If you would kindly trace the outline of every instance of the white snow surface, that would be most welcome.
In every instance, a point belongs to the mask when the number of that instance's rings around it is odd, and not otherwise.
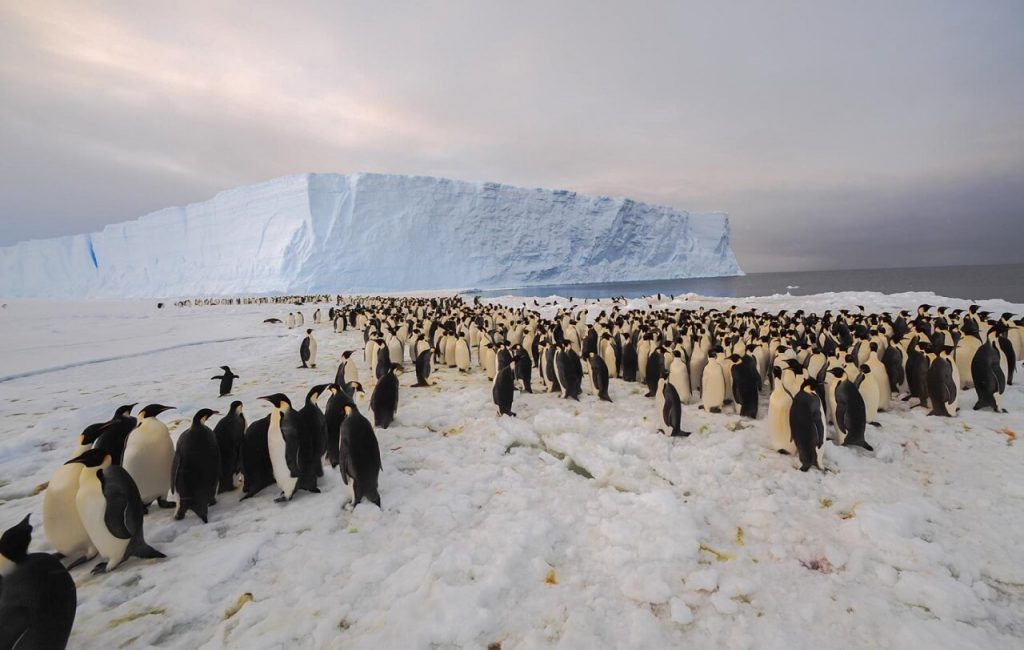
[[[294,175],[224,192],[205,202],[164,209],[131,221],[107,225],[101,232],[17,243],[0,249],[0,297],[139,297],[369,291],[519,287],[560,284],[742,275],[731,248],[728,217],[722,214],[695,214],[626,199],[426,177],[358,173]]]
[[[384,465],[380,480],[383,511],[369,504],[343,510],[341,476],[326,467],[321,494],[300,493],[290,504],[273,503],[274,487],[242,503],[238,493],[220,495],[205,526],[193,514],[174,522],[171,511],[155,509],[145,520],[146,539],[169,556],[161,560],[131,559],[108,575],[90,576],[89,564],[73,571],[80,603],[70,648],[487,648],[671,648],[1021,648],[1024,643],[1024,492],[1020,480],[1024,441],[1009,442],[1002,428],[1024,432],[1024,390],[1009,386],[1004,403],[1010,414],[971,411],[973,391],[964,392],[960,417],[937,419],[897,401],[868,433],[876,453],[827,445],[828,473],[800,471],[770,448],[763,403],[758,421],[684,407],[685,440],[657,434],[658,414],[639,386],[612,379],[610,405],[587,393],[575,404],[548,394],[515,394],[516,418],[496,418],[486,378],[438,368],[434,388],[413,389],[404,374],[397,422],[378,432]],[[162,416],[177,438],[199,407],[226,408],[231,399],[242,399],[250,422],[269,411],[256,397],[281,390],[299,401],[311,385],[332,380],[339,353],[362,346],[361,332],[333,333],[328,325],[315,326],[321,351],[317,370],[296,369],[301,331],[261,322],[290,308],[272,305],[157,309],[152,302],[12,301],[0,315],[0,530],[32,512],[33,551],[48,551],[41,523],[42,494],[33,494],[69,456],[84,425],[105,420],[121,402],[160,402],[178,407]],[[920,303],[966,305],[927,294],[846,293],[816,296],[725,299],[678,296],[675,306],[833,309],[861,303],[871,310],[913,308]],[[218,398],[211,377],[225,363],[239,374],[233,397]],[[1020,312],[1024,306],[989,300],[984,308]],[[230,612],[246,592],[253,600]]]

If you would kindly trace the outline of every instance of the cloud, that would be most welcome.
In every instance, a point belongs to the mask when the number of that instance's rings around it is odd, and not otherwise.
[[[1024,42],[1018,29],[1024,8],[1017,2],[986,2],[984,7],[955,2],[837,4],[795,1],[757,5],[654,2],[629,7],[618,3],[256,3],[92,4],[45,2],[9,4],[0,9],[0,175],[1,245],[25,238],[91,230],[169,205],[205,199],[220,189],[303,171],[372,171],[437,175],[628,196],[696,211],[730,212],[740,261],[749,270],[866,265],[862,260],[926,259],[916,248],[955,246],[943,259],[969,263],[1021,248],[1019,187],[1024,183]],[[950,241],[960,222],[1003,230],[998,247],[969,231]]]

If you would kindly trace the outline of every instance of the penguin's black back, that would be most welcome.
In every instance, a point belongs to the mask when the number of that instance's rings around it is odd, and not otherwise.
[[[398,406],[399,386],[398,379],[393,372],[388,371],[380,378],[371,395],[370,406],[374,414],[375,426],[386,429],[390,426],[397,411]]]
[[[269,456],[268,443],[268,435],[270,416],[268,415],[251,423],[247,428],[244,436],[242,450],[242,465],[244,478],[243,483],[244,498],[253,496],[263,489],[275,483],[272,464]]]
[[[45,553],[32,553],[27,555],[3,581],[0,590],[0,648],[60,649],[65,648],[73,626],[77,607],[77,593],[75,583],[65,567],[52,555]]]
[[[341,458],[341,470],[343,478],[355,481],[355,506],[365,497],[380,506],[380,499],[378,489],[378,477],[382,466],[378,441],[368,420],[359,411],[353,411],[344,421],[341,428],[340,452]]]
[[[172,469],[172,488],[179,496],[180,504],[178,513],[182,515],[189,508],[205,521],[210,503],[214,498],[221,480],[220,450],[216,436],[206,425],[196,422],[178,438]]]
[[[220,463],[220,492],[234,491],[234,474],[241,470],[241,460],[246,424],[245,417],[240,413],[233,411],[223,417],[214,428],[214,434],[218,444]]]

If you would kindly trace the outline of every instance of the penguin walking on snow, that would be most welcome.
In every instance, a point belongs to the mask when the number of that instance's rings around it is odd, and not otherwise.
[[[235,490],[234,477],[242,468],[242,453],[246,423],[242,402],[237,400],[232,402],[229,412],[218,422],[214,429],[214,434],[218,444],[220,457],[219,484],[218,492],[229,492]]]
[[[90,450],[69,462],[83,463],[84,467],[80,477],[80,487],[75,499],[81,519],[99,554],[107,560],[94,566],[94,574],[113,570],[129,557],[150,558],[162,558],[166,556],[146,543],[143,532],[144,505],[135,482],[130,474],[122,467],[111,464],[110,456],[99,450]]]
[[[306,329],[306,335],[300,345],[300,358],[302,363],[301,368],[316,368],[317,343],[312,329]]]
[[[984,408],[991,408],[996,412],[1005,412],[1001,407],[1002,397],[1006,387],[1006,374],[1003,357],[997,345],[998,331],[993,326],[986,334],[986,341],[978,349],[971,363],[971,373],[978,399],[973,408],[977,410]]]
[[[239,376],[233,373],[227,365],[219,367],[224,371],[221,375],[211,377],[211,380],[220,380],[219,392],[219,396],[222,397],[229,395],[232,389],[234,379],[239,378]]]
[[[428,347],[419,353],[415,360],[415,371],[417,380],[413,387],[425,387],[430,386],[429,379],[431,372],[431,359],[432,353]]]
[[[397,412],[399,400],[399,378],[401,374],[401,367],[397,364],[391,364],[380,378],[371,395],[370,402],[370,407],[374,414],[374,426],[386,429],[391,425]]]
[[[817,392],[817,383],[812,377],[803,381],[799,391],[793,396],[789,414],[789,425],[794,445],[801,463],[800,470],[806,472],[813,466],[824,471],[823,457],[825,436],[825,418],[820,397]]]
[[[608,393],[609,385],[609,371],[605,360],[595,352],[588,352],[587,357],[590,367],[590,375],[594,391],[602,401],[612,402]]]
[[[72,629],[77,607],[77,591],[73,579],[59,560],[49,553],[28,553],[33,528],[28,514],[23,520],[0,535],[0,648],[49,649],[65,649]]]
[[[495,375],[492,386],[492,398],[498,409],[498,416],[507,415],[515,417],[515,413],[511,411],[514,395],[515,386],[514,383],[514,374],[510,363],[499,364],[499,368]]]
[[[927,415],[934,416],[955,417],[957,410],[958,381],[954,379],[954,362],[949,356],[952,346],[944,346],[939,349],[939,354],[932,360],[926,376],[927,385],[931,410]]]
[[[670,428],[669,435],[672,437],[687,437],[692,433],[681,429],[682,408],[682,404],[677,390],[671,382],[666,380],[660,383],[661,387],[663,402],[662,411],[662,416],[664,423]]]
[[[155,500],[161,508],[172,508],[176,505],[165,499],[171,486],[171,470],[174,454],[174,448],[167,426],[156,417],[161,413],[175,408],[158,404],[149,404],[138,412],[139,424],[128,436],[123,459],[123,466],[135,483],[145,507]]]
[[[362,385],[357,382],[351,382],[347,389],[335,384],[328,385],[330,395],[324,411],[327,434],[327,443],[326,456],[332,467],[338,467],[340,460],[339,452],[340,446],[340,435],[341,427],[346,417],[345,407],[349,406],[358,411],[352,395],[357,392],[362,395],[363,391]]]
[[[300,450],[301,422],[288,397],[280,393],[259,398],[269,401],[275,407],[270,416],[267,435],[268,454],[270,458],[275,481],[282,492],[274,502],[285,502],[291,500],[296,490],[301,471],[299,456]]]
[[[341,427],[340,448],[340,469],[343,481],[349,489],[353,508],[359,504],[364,497],[379,507],[381,503],[378,486],[379,473],[382,467],[379,445],[372,426],[364,416],[351,406],[345,405],[344,410],[346,415]]]
[[[206,424],[208,418],[218,412],[203,407],[194,415],[191,427],[181,434],[178,439],[172,469],[172,491],[178,495],[178,504],[174,517],[177,521],[183,519],[188,510],[192,510],[204,523],[208,523],[208,508],[215,503],[215,497],[220,481],[221,460],[218,442],[214,433]]]

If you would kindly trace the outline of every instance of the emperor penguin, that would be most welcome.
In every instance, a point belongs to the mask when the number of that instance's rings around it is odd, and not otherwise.
[[[340,461],[339,453],[340,435],[341,426],[346,416],[344,406],[350,406],[357,410],[359,410],[354,400],[355,395],[365,396],[362,385],[357,382],[352,382],[349,386],[344,388],[335,384],[329,385],[327,389],[330,394],[324,410],[325,422],[327,433],[327,445],[326,456],[332,467],[337,467]]]
[[[842,368],[833,368],[829,372],[836,380],[832,386],[831,392],[835,405],[834,419],[837,433],[836,440],[839,445],[846,446],[859,446],[869,451],[874,450],[866,441],[864,437],[866,426],[866,408],[862,397],[856,386],[850,381]]]
[[[75,499],[78,491],[82,464],[71,461],[59,467],[52,476],[43,495],[43,521],[44,533],[49,543],[56,551],[70,561],[69,567],[73,567],[91,559],[97,554],[79,516]],[[75,458],[91,448],[98,432],[90,426],[85,429],[79,438],[79,445],[71,458]]]
[[[28,553],[33,528],[28,514],[23,520],[0,535],[0,647],[23,649],[62,649],[66,647],[74,621],[77,607],[77,591],[73,579],[58,559],[49,553]]]
[[[471,357],[469,344],[464,333],[459,332],[456,339],[455,346],[455,362],[456,366],[460,372],[468,372],[470,369]]]
[[[323,475],[323,461],[327,448],[327,429],[325,416],[318,404],[319,397],[327,388],[328,384],[320,384],[312,387],[308,392],[303,406],[298,412],[300,424],[300,448],[299,453],[300,475],[297,489],[302,489],[314,493],[321,492],[317,486],[317,479]]]
[[[879,407],[879,393],[878,386],[870,365],[866,364],[860,365],[859,374],[854,383],[856,385],[865,405],[865,418],[868,423],[874,426],[881,426],[876,420]]]
[[[708,413],[720,413],[724,403],[726,386],[723,367],[719,361],[717,351],[711,351],[708,357],[702,373],[701,388],[701,396],[702,408]]]
[[[286,319],[287,329],[293,329],[296,325],[296,320],[294,312],[289,312]]]
[[[609,385],[609,371],[604,359],[594,352],[588,352],[587,358],[590,368],[590,376],[594,393],[603,401],[612,402],[608,393]]]
[[[817,392],[817,382],[812,378],[808,378],[803,383],[798,393],[793,397],[789,417],[789,424],[794,445],[801,463],[800,470],[806,472],[813,466],[824,471],[825,418],[821,401]]]
[[[314,324],[318,324],[321,323],[321,313],[320,308],[316,308],[313,314],[313,320]]]
[[[665,349],[659,346],[651,350],[647,357],[644,377],[648,390],[644,397],[657,397],[659,388],[658,383],[661,379],[664,370],[665,356],[664,357]]]
[[[669,369],[669,381],[675,388],[681,404],[689,404],[691,397],[691,387],[689,373],[689,365],[683,355],[682,351],[677,349],[673,351],[673,359]]]
[[[344,409],[346,415],[341,426],[340,437],[340,469],[343,481],[349,489],[351,502],[354,509],[365,498],[381,508],[381,502],[378,485],[379,473],[382,467],[379,444],[370,422],[358,410],[347,404]]]
[[[958,408],[958,382],[954,375],[956,366],[953,359],[948,356],[952,346],[942,346],[939,350],[937,355],[933,353],[930,366],[926,378],[931,409],[928,415],[950,417],[956,416]]]
[[[220,481],[220,451],[216,436],[206,423],[210,416],[219,413],[207,408],[202,408],[194,415],[191,426],[179,436],[172,466],[172,491],[178,495],[178,503],[174,517],[177,521],[183,519],[188,510],[192,510],[204,523],[208,523],[208,509],[215,501],[215,497]]]
[[[1005,357],[997,347],[998,329],[992,328],[986,332],[986,341],[977,351],[971,363],[971,373],[977,396],[977,401],[973,408],[977,410],[984,408],[991,408],[996,412],[1005,412],[1002,408],[1002,397],[1005,391],[1006,383]]]
[[[878,343],[873,340],[870,344],[870,349],[871,353],[868,357],[866,363],[878,389],[878,411],[888,411],[891,399],[890,382],[887,371],[878,354]]]
[[[962,328],[963,333],[956,345],[954,355],[960,378],[959,388],[963,390],[974,387],[971,368],[974,357],[978,350],[984,343],[978,333],[975,321],[969,319]],[[970,328],[967,323],[975,326]]]
[[[758,414],[759,394],[761,383],[756,366],[756,360],[749,354],[744,355],[732,354],[731,358],[732,390],[734,402],[739,408],[740,416],[756,419]]]
[[[300,345],[300,358],[302,363],[301,368],[316,368],[317,343],[312,329],[306,329],[306,335]]]
[[[229,492],[235,490],[235,476],[242,470],[242,454],[246,424],[242,401],[235,400],[231,403],[229,411],[217,424],[214,429],[214,433],[219,449],[220,463],[218,492]]]
[[[675,387],[670,381],[664,380],[660,384],[660,388],[662,396],[662,405],[661,409],[663,421],[668,428],[670,437],[687,437],[692,433],[681,428],[682,409],[682,405]]]
[[[399,401],[399,378],[402,373],[399,365],[393,364],[378,381],[370,397],[370,408],[374,414],[374,425],[380,428],[387,429],[392,423],[397,412]]]
[[[796,449],[790,427],[790,412],[793,402],[793,396],[789,391],[783,379],[784,369],[779,366],[772,366],[772,372],[775,379],[773,388],[769,398],[768,411],[768,425],[772,448],[781,453],[792,455],[796,453]]]
[[[270,402],[274,408],[269,417],[267,436],[268,453],[271,463],[274,479],[282,493],[274,501],[285,502],[291,500],[296,490],[301,470],[299,461],[300,431],[301,425],[298,415],[292,407],[290,400],[286,395],[279,393],[258,398]]]
[[[296,311],[295,314],[296,322],[296,326],[300,327],[304,325],[304,317],[301,311]]]
[[[89,450],[71,461],[83,464],[76,501],[81,520],[99,554],[107,560],[94,566],[94,574],[113,570],[129,557],[150,558],[162,558],[166,556],[146,543],[143,532],[144,506],[135,482],[125,468],[111,464],[111,457],[101,450]]]
[[[234,379],[239,378],[240,377],[231,371],[230,367],[225,365],[220,367],[223,371],[221,375],[211,377],[211,380],[220,380],[219,391],[219,396],[222,397],[229,395],[232,389]]]
[[[254,496],[263,489],[275,483],[273,468],[269,455],[268,442],[268,435],[270,414],[253,422],[247,426],[244,437],[241,457],[243,477],[243,500]]]
[[[123,459],[123,466],[135,483],[145,507],[155,500],[159,506],[165,508],[172,508],[176,506],[166,498],[171,486],[171,471],[174,455],[174,447],[167,426],[157,418],[158,414],[176,408],[159,404],[150,404],[140,410],[138,416],[139,424],[128,436]]]
[[[533,364],[527,351],[520,346],[515,349],[513,360],[513,368],[515,379],[519,382],[520,390],[526,393],[533,393],[531,384],[532,378],[532,368]]]
[[[498,416],[507,415],[515,417],[515,413],[511,411],[513,400],[515,387],[514,382],[514,373],[511,364],[501,364],[495,375],[492,386],[492,398],[498,410]]]
[[[430,386],[429,377],[431,373],[431,352],[428,348],[420,352],[416,358],[414,366],[417,380],[412,387],[425,387]]]

